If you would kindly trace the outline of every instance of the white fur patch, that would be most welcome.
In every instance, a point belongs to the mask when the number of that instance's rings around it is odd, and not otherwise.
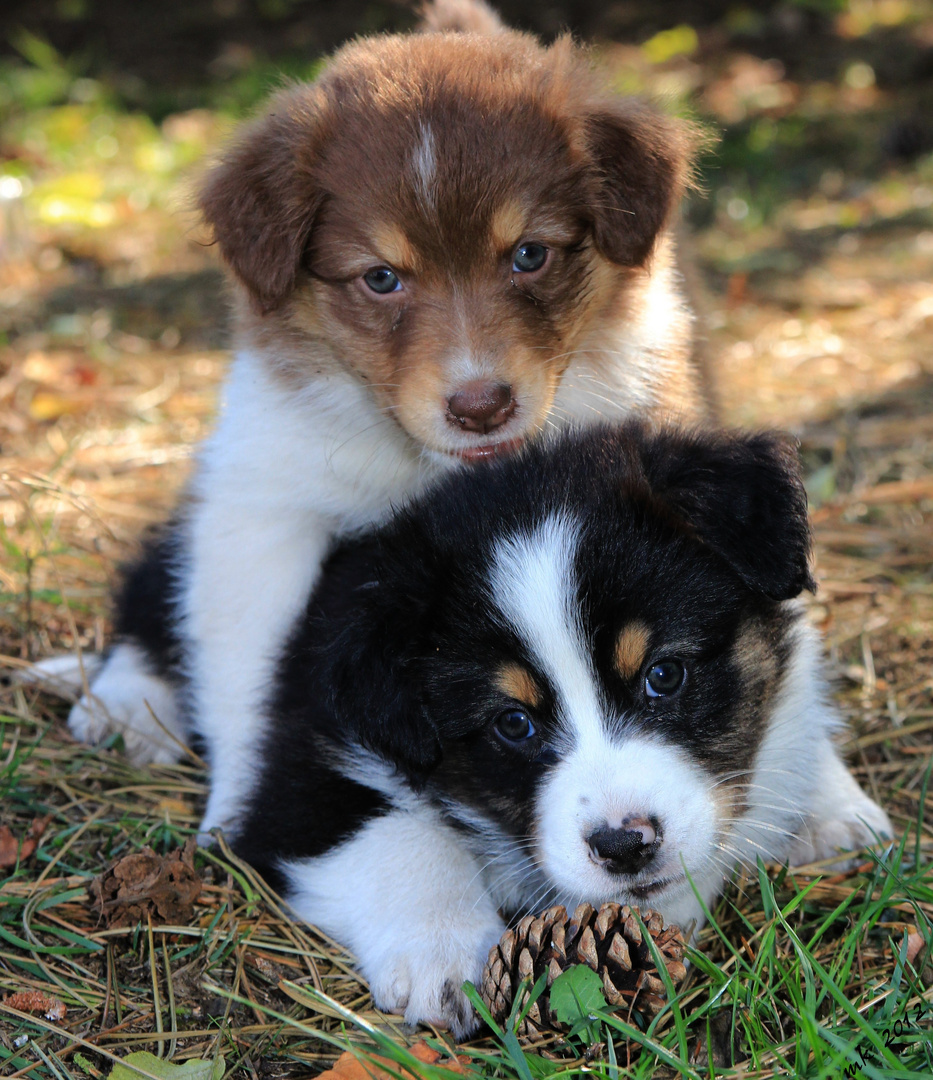
[[[888,815],[860,789],[839,756],[832,739],[845,725],[830,700],[822,670],[821,644],[815,631],[801,619],[794,630],[795,637],[792,656],[780,690],[779,697],[757,757],[747,796],[748,808],[734,824],[725,851],[739,861],[753,866],[757,857],[799,865],[874,843],[874,836],[889,837],[894,834]]]
[[[370,985],[376,1006],[385,1011],[403,1013],[408,1022],[435,1021],[448,1025],[458,1039],[475,1028],[474,1012],[459,988],[466,979],[478,983],[488,953],[505,927],[484,885],[480,869],[454,830],[443,824],[432,809],[422,806],[407,810],[393,810],[366,823],[353,839],[320,857],[286,863],[281,867],[290,883],[289,901],[300,916],[350,948]]]
[[[28,667],[14,670],[13,675],[15,681],[24,685],[36,685],[48,692],[73,701],[82,690],[87,682],[94,679],[103,666],[104,661],[102,656],[89,653],[68,653],[62,655],[44,658]]]
[[[574,560],[578,542],[576,526],[561,516],[548,517],[530,534],[517,534],[499,542],[496,546],[491,580],[493,597],[502,614],[525,642],[555,689],[564,729],[572,745],[582,739],[601,739],[605,711],[577,614],[577,590]]]
[[[412,165],[415,183],[423,209],[432,215],[436,208],[436,199],[435,192],[437,163],[434,134],[430,124],[423,122],[419,124],[419,140],[412,155]]]
[[[656,260],[637,304],[624,320],[601,321],[573,353],[572,360],[560,382],[551,415],[560,425],[572,423],[585,425],[616,420],[635,414],[650,415],[657,412],[659,402],[669,397],[671,387],[682,382],[682,346],[691,337],[693,316],[685,300],[676,274],[665,260]],[[684,417],[672,415],[659,418],[677,422]]]
[[[392,502],[404,502],[421,488],[434,471],[390,417],[375,413],[367,393],[352,376],[322,378],[300,393],[289,392],[270,376],[261,358],[243,352],[236,357],[221,421],[202,453],[202,467],[194,483],[195,500],[189,523],[189,564],[180,591],[196,727],[207,743],[213,781],[201,832],[220,827],[233,832],[257,773],[256,747],[264,730],[267,701],[280,648],[307,601],[332,538],[374,523],[388,515]]]

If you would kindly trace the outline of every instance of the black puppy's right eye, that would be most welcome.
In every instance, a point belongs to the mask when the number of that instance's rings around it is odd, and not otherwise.
[[[508,742],[519,743],[532,738],[536,733],[535,727],[528,714],[520,710],[509,710],[499,715],[494,726],[497,733]]]

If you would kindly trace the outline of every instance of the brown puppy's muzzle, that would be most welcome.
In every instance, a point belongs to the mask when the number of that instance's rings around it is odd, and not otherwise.
[[[478,380],[466,383],[448,399],[447,420],[462,430],[485,434],[505,424],[515,411],[516,405],[510,385]]]

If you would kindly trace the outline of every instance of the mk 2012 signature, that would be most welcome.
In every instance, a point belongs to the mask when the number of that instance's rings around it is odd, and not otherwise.
[[[906,1019],[899,1019],[879,1032],[884,1041],[884,1048],[897,1055],[917,1045],[914,1040],[906,1041],[903,1037],[918,1033],[920,1022],[933,1019],[933,1009],[928,1002],[923,1001],[918,1003],[907,1015]],[[866,1064],[859,1050],[853,1049],[853,1053],[858,1060],[844,1067],[840,1075],[846,1078],[856,1078],[860,1069],[864,1068]],[[928,1029],[926,1041],[933,1041],[933,1037]]]

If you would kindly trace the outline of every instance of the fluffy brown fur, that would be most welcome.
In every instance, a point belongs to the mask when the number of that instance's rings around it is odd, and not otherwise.
[[[316,83],[284,89],[207,177],[200,204],[239,286],[238,334],[286,378],[299,384],[336,365],[354,372],[417,442],[440,452],[467,452],[481,440],[449,414],[448,401],[465,384],[499,385],[510,390],[510,412],[493,441],[521,438],[544,425],[564,371],[581,350],[605,350],[605,365],[628,364],[647,407],[696,420],[705,411],[704,396],[691,355],[691,322],[678,293],[668,226],[689,177],[693,129],[642,104],[612,95],[568,36],[546,49],[530,36],[501,28],[490,9],[463,0],[446,0],[426,12],[426,26],[472,25],[485,33],[438,32],[359,39],[338,52]],[[626,327],[643,313],[652,284],[654,317],[667,321],[660,345],[628,342]],[[535,273],[513,273],[513,254],[529,240],[548,248],[548,263]],[[399,292],[377,296],[362,277],[377,266],[390,268],[402,283]],[[658,303],[658,279],[668,282],[669,303]]]

